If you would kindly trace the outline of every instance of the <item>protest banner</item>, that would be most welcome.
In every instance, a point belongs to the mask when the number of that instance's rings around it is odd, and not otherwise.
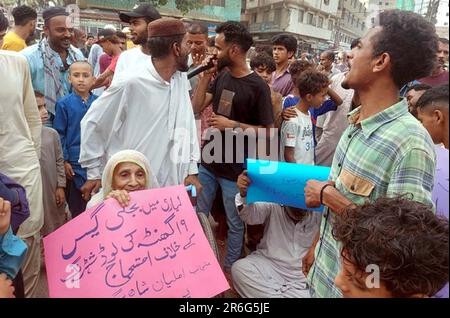
[[[307,181],[312,179],[322,181],[327,181],[330,173],[330,168],[326,167],[296,164],[292,163],[268,161],[251,159],[247,159],[247,165],[248,175],[252,182],[248,189],[247,198],[247,203],[264,202],[268,202],[282,204],[288,206],[317,211],[322,211],[323,207],[312,209],[306,207],[304,191]]]
[[[131,202],[126,208],[122,208],[115,199],[109,199],[97,206],[86,211],[57,230],[44,238],[45,257],[50,297],[138,298],[197,298],[214,297],[230,287],[206,238],[184,187],[176,186],[165,188],[130,192]]]

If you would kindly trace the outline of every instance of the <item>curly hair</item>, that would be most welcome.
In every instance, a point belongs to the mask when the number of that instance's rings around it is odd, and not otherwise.
[[[248,51],[253,44],[253,39],[251,35],[245,26],[239,22],[233,21],[228,21],[219,25],[216,29],[217,34],[223,33],[225,37],[225,42],[235,44],[239,46],[244,53]]]
[[[360,271],[364,272],[368,265],[375,264],[379,266],[381,280],[394,297],[407,297],[417,294],[435,295],[448,282],[449,256],[449,235],[448,220],[436,216],[428,206],[408,199],[404,196],[393,198],[381,198],[372,203],[366,203],[355,208],[346,210],[343,214],[336,216],[333,225],[333,237],[342,243],[342,258],[351,263]]]
[[[314,66],[314,64],[308,61],[304,60],[296,60],[290,64],[289,69],[291,76],[295,76],[299,75],[305,71],[308,70],[312,69]]]
[[[24,5],[16,7],[12,10],[12,16],[13,14],[15,24],[18,25],[23,26],[32,20],[36,20],[38,15],[37,14],[36,10],[28,6]]]
[[[272,45],[262,45],[260,44],[255,46],[255,50],[257,53],[261,53],[264,52],[271,56],[273,56],[273,54]]]
[[[276,68],[276,66],[273,57],[264,52],[263,52],[256,54],[250,61],[250,66],[253,70],[259,67],[264,67],[270,72],[274,72]]]
[[[435,87],[428,89],[418,100],[416,104],[416,108],[421,108],[423,109],[431,106],[435,109],[439,107],[441,109],[445,108],[448,112],[449,106],[449,87],[447,82],[445,84]]]
[[[296,81],[296,85],[299,91],[302,98],[308,94],[315,95],[319,93],[323,89],[329,86],[330,82],[327,76],[324,74],[315,70],[307,70],[300,75]]]
[[[379,19],[379,23],[382,29],[374,38],[373,49],[373,56],[375,57],[385,53],[389,53],[391,64],[391,74],[394,82],[399,88],[412,80],[425,77],[431,74],[436,62],[436,56],[438,49],[438,37],[434,25],[429,22],[423,17],[413,12],[397,10],[387,10],[380,13]]]
[[[280,45],[285,47],[288,52],[294,52],[294,56],[297,50],[297,40],[294,36],[287,34],[278,34],[280,35],[275,35],[271,40],[272,45]]]

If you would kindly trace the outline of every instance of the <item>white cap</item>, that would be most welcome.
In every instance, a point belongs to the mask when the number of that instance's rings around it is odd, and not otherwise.
[[[114,25],[110,24],[106,24],[104,27],[104,29],[113,29],[111,30],[117,31],[116,27]]]

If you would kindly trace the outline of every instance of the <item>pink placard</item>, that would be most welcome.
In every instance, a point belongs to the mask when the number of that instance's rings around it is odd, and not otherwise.
[[[213,297],[228,289],[228,284],[217,260],[206,238],[186,191],[182,185],[168,188],[148,190],[130,193],[131,201],[127,208],[122,208],[115,199],[109,199],[96,207],[89,209],[54,232],[44,238],[45,257],[50,297],[139,298],[155,298],[184,297],[200,298]]]

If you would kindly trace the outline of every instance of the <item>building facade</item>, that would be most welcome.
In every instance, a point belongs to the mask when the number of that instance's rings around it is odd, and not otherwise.
[[[338,13],[338,17],[334,38],[335,46],[341,48],[350,49],[350,45],[353,40],[362,37],[367,30],[368,21],[367,23],[368,12],[364,3],[359,0],[339,0]]]
[[[268,44],[273,36],[282,33],[287,33],[296,37],[299,44],[299,51],[307,51],[311,53],[319,52],[334,46],[334,35],[335,25],[338,18],[338,1],[326,0],[246,0],[245,19],[254,38],[256,43]]]
[[[200,21],[208,24],[209,29],[214,30],[217,25],[227,20],[240,21],[241,16],[242,0],[200,0],[204,5],[201,9],[189,11],[185,16],[176,7],[175,0],[168,0],[167,4],[157,8],[162,16],[168,16],[180,18],[188,18],[196,21]],[[106,22],[114,25],[119,28],[122,26],[118,17],[118,12],[128,11],[132,10],[135,5],[141,1],[138,0],[77,0],[76,2],[81,11],[81,26],[90,32],[95,32],[97,28],[102,28]]]

